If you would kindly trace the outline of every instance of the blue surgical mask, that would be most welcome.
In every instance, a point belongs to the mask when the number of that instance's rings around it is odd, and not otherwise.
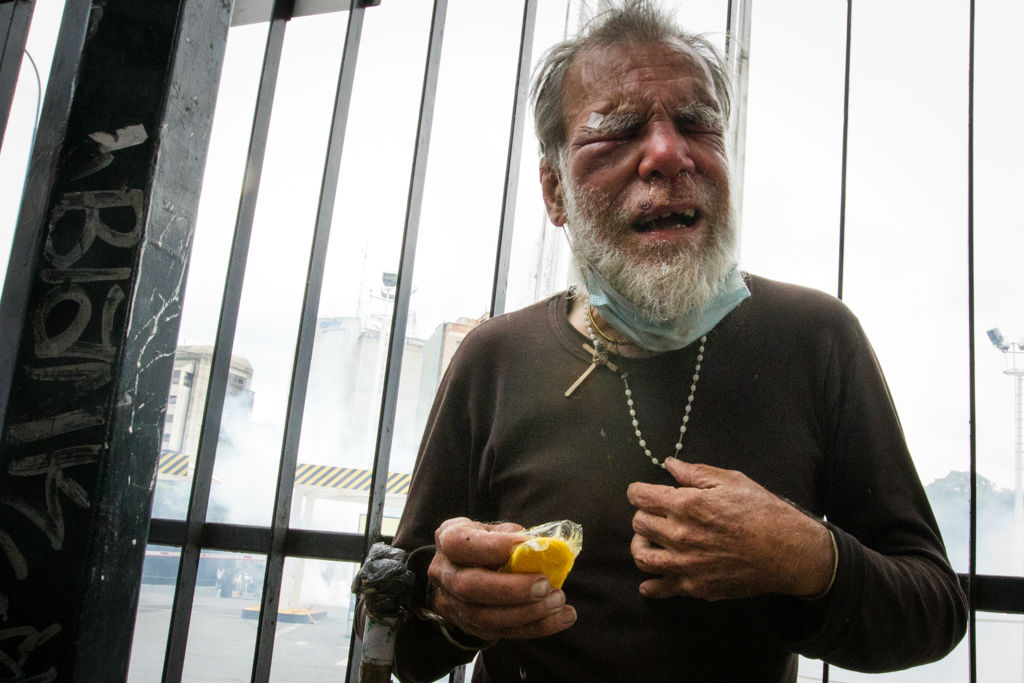
[[[750,295],[739,269],[735,266],[725,278],[718,292],[704,308],[687,312],[675,319],[664,321],[651,321],[645,318],[638,307],[613,289],[604,278],[588,266],[585,274],[589,295],[589,303],[619,332],[623,334],[640,347],[650,351],[663,352],[681,349],[706,334],[731,311]]]

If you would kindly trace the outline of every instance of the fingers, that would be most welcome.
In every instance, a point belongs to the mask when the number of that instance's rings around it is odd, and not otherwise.
[[[664,548],[656,545],[648,538],[636,532],[633,537],[630,546],[631,554],[638,569],[647,574],[663,574],[667,572],[667,566],[666,557],[670,554]]]
[[[646,597],[658,599],[681,596],[697,597],[709,599],[715,597],[702,590],[701,583],[693,578],[701,575],[700,571],[694,568],[685,566],[684,557],[652,543],[648,538],[635,533],[630,548],[636,565],[642,572],[653,576],[640,584],[639,592]]]
[[[548,596],[552,590],[550,583],[542,574],[520,574],[497,572],[493,568],[476,566],[467,566],[455,564],[442,553],[437,553],[428,569],[428,576],[432,583],[454,598],[464,602],[492,605],[514,605],[534,602]]]
[[[464,518],[456,518],[444,521],[435,533],[435,542],[439,553],[445,555],[453,564],[471,566],[498,567],[508,559],[514,546],[524,540],[521,526],[509,523],[487,525]]]
[[[655,599],[662,599],[683,596],[702,598],[711,601],[715,599],[713,595],[703,595],[689,585],[683,576],[675,575],[669,575],[644,581],[639,587],[639,592],[645,597]]]
[[[659,485],[639,482],[630,483],[627,492],[627,496],[631,504],[639,511],[660,519],[686,519],[697,516],[703,516],[706,508],[706,490]]]
[[[439,588],[435,598],[435,610],[464,631],[488,640],[503,638],[535,638],[554,634],[572,625],[576,619],[576,611],[570,606],[565,604],[565,594],[560,590],[553,590],[541,598],[533,598],[527,603],[487,604],[466,601]]]
[[[667,516],[681,504],[685,504],[685,498],[681,499],[685,491],[696,491],[714,488],[728,481],[735,473],[706,465],[687,463],[672,457],[665,461],[667,469],[678,482],[679,486],[667,486],[638,482],[631,483],[627,490],[627,495],[631,503],[636,507],[661,516]]]
[[[734,598],[766,593],[818,595],[827,588],[835,560],[829,531],[819,522],[738,472],[672,461],[666,466],[681,485],[677,487],[636,483],[629,485],[629,500],[636,508],[632,522],[635,534],[630,551],[639,570],[656,577],[641,584],[643,593],[652,597],[687,595],[707,599]]]
[[[667,548],[698,547],[702,545],[703,537],[707,530],[703,527],[687,524],[687,520],[683,520],[655,514],[639,509],[634,514],[632,522],[633,532],[645,539],[655,547]]]
[[[677,458],[669,458],[665,460],[666,470],[670,472],[680,485],[697,488],[710,488],[719,484],[723,476],[727,475],[727,471],[707,465],[701,464],[688,463]]]
[[[497,568],[506,562],[514,546],[523,541],[522,527],[513,523],[484,524],[463,518],[444,521],[435,533],[437,550],[428,570],[428,579],[435,588],[430,608],[467,633],[489,640],[501,638],[534,638],[553,634],[570,626],[576,619],[575,609],[565,603],[565,594],[560,590],[553,590],[549,581],[543,574],[522,574],[498,572]]]

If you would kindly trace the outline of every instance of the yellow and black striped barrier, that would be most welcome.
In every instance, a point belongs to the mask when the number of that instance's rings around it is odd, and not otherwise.
[[[299,485],[335,489],[347,491],[370,491],[372,472],[364,469],[310,464],[298,464],[296,469],[295,484]],[[160,475],[174,476],[187,478],[191,476],[190,455],[165,450],[161,456],[159,470]],[[392,472],[388,474],[388,478],[386,492],[393,495],[407,495],[411,478],[410,474]]]

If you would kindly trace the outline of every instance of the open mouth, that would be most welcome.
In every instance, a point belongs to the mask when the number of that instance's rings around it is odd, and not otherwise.
[[[633,227],[637,232],[646,232],[660,230],[668,230],[692,227],[697,222],[700,217],[700,213],[695,209],[691,208],[681,212],[667,212],[658,216],[651,216],[634,224]]]

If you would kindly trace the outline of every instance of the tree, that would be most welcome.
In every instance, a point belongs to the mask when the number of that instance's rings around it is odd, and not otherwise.
[[[979,475],[977,479],[977,566],[980,573],[1010,573],[1013,517],[1013,491],[999,487],[992,481]],[[963,471],[951,471],[947,475],[928,484],[925,488],[943,536],[951,562],[957,571],[966,572],[968,567],[970,516],[970,473]]]

